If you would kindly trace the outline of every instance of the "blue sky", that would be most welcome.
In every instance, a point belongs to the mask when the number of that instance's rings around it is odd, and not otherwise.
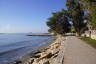
[[[66,0],[0,0],[0,33],[20,33],[35,32],[47,32],[48,28],[46,24],[47,18],[49,18],[50,17],[52,12],[58,11],[62,8],[65,8],[66,10],[65,2],[66,4]]]

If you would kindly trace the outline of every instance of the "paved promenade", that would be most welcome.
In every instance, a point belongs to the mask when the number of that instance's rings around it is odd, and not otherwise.
[[[83,41],[79,39],[78,38],[73,36],[69,36],[67,40],[66,41],[67,44],[66,49],[64,55],[64,64],[96,64],[96,49],[92,48],[91,46],[87,44]]]

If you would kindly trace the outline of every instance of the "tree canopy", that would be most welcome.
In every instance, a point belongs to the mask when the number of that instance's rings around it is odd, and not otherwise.
[[[56,12],[52,13],[52,17],[48,18],[47,24],[50,29],[49,28],[49,32],[53,32],[59,34],[64,34],[70,31],[72,26],[73,27],[74,27],[75,30],[78,35],[79,36],[87,30],[88,30],[88,26],[87,25],[90,20],[91,26],[94,28],[92,29],[96,29],[96,0],[67,0],[66,4],[67,8],[67,10],[62,9],[61,11]],[[86,16],[88,21],[86,22],[85,23],[85,18]]]
[[[59,34],[63,34],[69,31],[70,29],[70,23],[68,22],[67,11],[63,9],[60,11],[52,13],[52,17],[48,18],[47,24],[49,27],[50,28],[49,31]]]
[[[84,24],[84,12],[82,3],[78,2],[80,1],[74,0],[67,0],[66,6],[67,6],[69,13],[72,19],[73,25],[75,29],[75,30],[79,36],[80,36],[82,32],[83,32],[87,29],[86,24],[85,22]]]
[[[94,29],[96,29],[96,0],[80,0],[83,2],[84,6],[87,10],[89,13],[87,14],[91,17],[89,17],[89,21],[90,21],[93,28]]]

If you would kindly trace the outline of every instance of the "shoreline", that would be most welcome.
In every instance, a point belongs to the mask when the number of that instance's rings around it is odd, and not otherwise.
[[[26,35],[29,36],[54,36],[56,35],[48,34],[34,34],[30,35]]]
[[[20,63],[19,62],[14,64],[54,64],[56,61],[57,59],[58,61],[57,57],[61,54],[59,54],[61,46],[62,46],[62,42],[66,40],[66,38],[61,36],[57,37],[55,40],[51,41],[51,42],[48,46],[48,44],[43,47],[40,49],[34,52],[32,52],[34,53],[30,55],[32,56],[28,59],[26,60],[28,61],[24,61],[21,63]]]
[[[56,38],[55,36],[52,40],[48,40],[50,41],[46,44],[41,45],[41,46],[34,50],[32,50],[32,51],[21,58],[18,59],[8,63],[9,64],[24,64],[29,61],[30,58],[34,56],[37,52],[42,52],[52,44],[56,39]],[[45,40],[45,42],[46,42],[46,41]]]

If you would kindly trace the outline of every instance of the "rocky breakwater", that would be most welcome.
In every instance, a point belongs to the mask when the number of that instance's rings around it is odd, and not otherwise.
[[[58,58],[58,54],[60,51],[60,47],[63,40],[64,42],[65,38],[66,37],[64,37],[58,36],[60,37],[56,37],[58,38],[50,45],[42,51],[38,51],[34,53],[34,56],[33,56],[28,60],[29,61],[22,64],[53,64],[54,62],[55,61],[56,61],[57,56]]]

